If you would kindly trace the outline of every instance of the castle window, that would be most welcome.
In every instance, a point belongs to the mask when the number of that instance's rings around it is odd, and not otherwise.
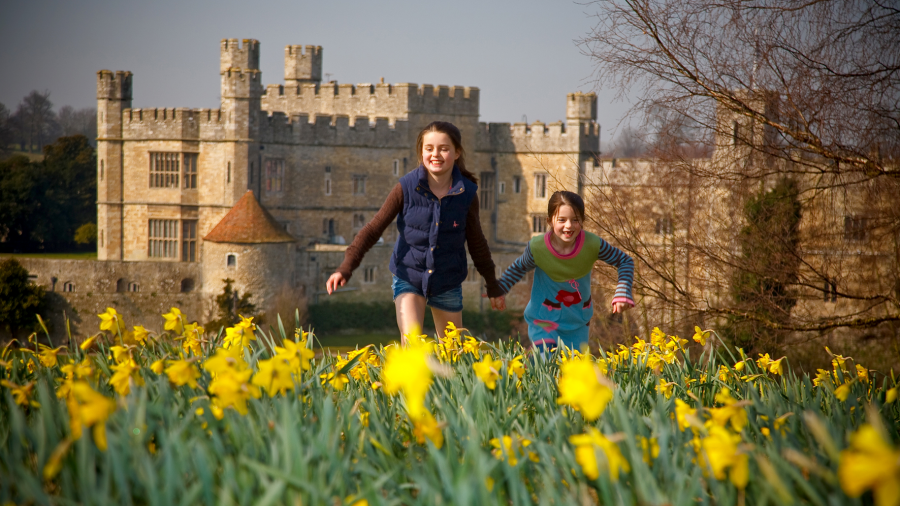
[[[138,292],[139,290],[139,284],[135,282],[132,282],[128,284],[128,292]]]
[[[227,172],[226,181],[227,183],[231,183],[231,162],[228,162],[227,165]]]
[[[126,281],[121,278],[116,281],[116,292],[121,293],[126,291]]]
[[[534,176],[535,186],[534,191],[535,189],[534,197],[541,199],[546,198],[547,184],[547,174],[537,174]]]
[[[844,238],[848,241],[865,241],[867,234],[867,219],[862,217],[854,216],[845,216],[844,221]]]
[[[191,278],[186,278],[181,281],[180,291],[183,293],[187,293],[193,291],[195,286],[195,281]]]
[[[547,223],[546,216],[540,214],[532,215],[532,233],[545,233],[547,229]]]
[[[521,191],[521,177],[517,176],[516,175],[513,179],[513,192],[518,195]]]
[[[99,176],[100,181],[103,181],[104,177],[104,162],[102,159],[100,162],[100,178]]]
[[[505,182],[500,182],[499,185],[499,193],[501,194],[505,194],[506,184]]]
[[[250,170],[248,176],[248,185],[254,183],[255,177],[254,172],[255,172],[254,168],[254,164],[252,161],[250,164]]]
[[[183,174],[184,186],[185,189],[197,189],[197,183],[198,153],[184,153],[183,164],[184,170]]]
[[[364,273],[363,282],[367,284],[375,283],[375,267],[364,267]]]
[[[393,176],[399,176],[400,172],[400,163],[399,159],[395,159],[394,161],[393,159],[393,168],[392,172]]]
[[[836,302],[837,297],[836,284],[833,280],[825,279],[824,282],[824,302]]]
[[[325,187],[324,189],[326,197],[332,194],[331,166],[325,166]]]
[[[197,220],[182,220],[182,262],[196,262],[197,237]]]
[[[233,253],[230,253],[226,255],[226,266],[230,268],[236,267],[237,263],[237,255]]]
[[[665,216],[667,217],[658,218],[656,221],[655,230],[655,234],[660,235],[672,235],[674,229],[673,224],[671,217]]]
[[[740,127],[738,121],[732,121],[732,145],[736,145],[739,143],[740,135]]]
[[[266,159],[265,163],[266,185],[266,192],[279,193],[284,190],[284,181],[285,161],[282,159]]]
[[[181,153],[173,152],[150,152],[150,159],[149,186],[152,188],[179,188],[179,183],[180,165]]]
[[[63,292],[74,292],[74,284],[71,282],[65,282],[63,285]]]
[[[149,239],[148,256],[152,258],[177,258],[178,224],[178,220],[149,220]]]
[[[105,246],[104,237],[104,231],[102,230],[100,230],[100,245],[101,247]]]
[[[356,228],[362,228],[366,223],[365,218],[363,214],[354,214],[353,221],[353,227]]]
[[[480,174],[481,178],[481,185],[479,194],[480,200],[480,207],[484,210],[492,210],[494,207],[495,194],[494,196],[495,174],[491,172],[483,172]]]
[[[366,187],[366,176],[362,175],[353,175],[352,184],[352,190],[354,195],[364,195]]]

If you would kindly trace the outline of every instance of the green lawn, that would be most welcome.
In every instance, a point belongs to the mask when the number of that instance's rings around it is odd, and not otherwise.
[[[65,259],[76,260],[97,260],[97,252],[71,252],[69,253],[0,253],[0,257],[27,258]]]

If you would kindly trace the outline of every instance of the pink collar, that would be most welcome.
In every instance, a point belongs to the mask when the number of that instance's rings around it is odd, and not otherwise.
[[[545,243],[549,251],[555,256],[560,259],[571,259],[578,255],[584,243],[584,230],[581,231],[576,239],[575,248],[569,253],[564,255],[557,252],[553,246],[551,240],[552,230],[550,230],[545,234],[544,239]]]

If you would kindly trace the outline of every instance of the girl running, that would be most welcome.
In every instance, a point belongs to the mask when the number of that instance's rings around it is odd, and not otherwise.
[[[459,129],[450,123],[435,121],[426,126],[418,135],[416,148],[420,158],[420,165],[400,179],[377,214],[361,230],[347,249],[341,266],[327,279],[326,288],[329,294],[347,282],[367,251],[373,246],[396,216],[399,234],[390,262],[390,269],[393,274],[392,286],[398,325],[404,342],[407,335],[419,336],[422,331],[426,306],[430,307],[437,327],[441,330],[448,322],[462,328],[462,284],[468,273],[464,244],[468,244],[469,253],[476,268],[485,280],[492,307],[497,309],[502,292],[497,284],[494,264],[480,224],[476,177],[465,168],[465,155]]]
[[[581,197],[573,192],[558,191],[551,196],[548,203],[548,223],[551,228],[546,234],[533,237],[523,253],[503,274],[498,283],[504,295],[530,270],[535,270],[530,300],[524,312],[531,341],[539,351],[544,352],[563,344],[571,349],[582,350],[588,343],[589,325],[593,312],[590,284],[593,265],[598,259],[616,267],[618,271],[618,283],[612,302],[612,313],[619,313],[634,306],[632,295],[634,263],[631,257],[599,237],[582,229],[584,217],[584,203]],[[491,307],[505,309],[505,301],[501,296]]]

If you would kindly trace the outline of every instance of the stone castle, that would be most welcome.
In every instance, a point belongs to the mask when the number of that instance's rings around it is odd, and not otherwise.
[[[139,315],[165,306],[163,294],[177,293],[180,302],[190,308],[222,292],[224,278],[231,278],[240,292],[252,292],[260,308],[271,308],[280,294],[320,302],[325,280],[341,262],[344,250],[357,231],[373,216],[399,178],[419,165],[415,145],[417,133],[432,120],[450,121],[461,129],[469,168],[478,177],[482,227],[501,270],[518,256],[533,233],[544,232],[547,199],[555,188],[577,189],[580,172],[596,165],[600,131],[595,94],[571,93],[566,98],[566,123],[479,123],[479,89],[474,87],[376,83],[351,85],[322,81],[323,49],[318,46],[286,46],[284,83],[263,85],[259,64],[260,43],[254,39],[220,41],[221,108],[217,109],[132,108],[133,75],[125,70],[97,72],[98,128],[98,262],[63,267],[59,262],[33,266],[44,284],[59,291],[76,306],[90,292],[93,310],[101,310],[107,293]],[[390,300],[388,263],[397,229],[390,226],[339,296],[330,299],[343,301]],[[482,282],[472,266],[470,279],[464,285],[466,305],[478,308]],[[150,293],[159,304],[143,303]]]

